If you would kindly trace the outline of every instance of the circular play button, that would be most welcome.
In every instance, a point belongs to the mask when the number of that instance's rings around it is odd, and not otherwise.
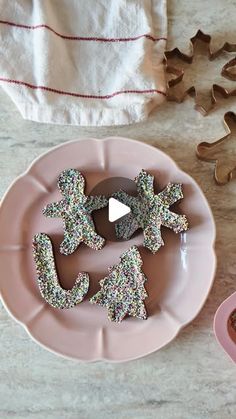
[[[118,200],[112,197],[110,198],[109,199],[108,214],[108,218],[110,222],[114,222],[119,220],[131,212],[131,211],[130,207],[122,203]]]
[[[124,219],[131,211],[129,207],[121,202],[116,198],[111,196],[116,192],[122,190],[130,195],[135,196],[137,195],[137,190],[136,183],[132,180],[128,178],[122,177],[111,177],[100,182],[94,187],[90,193],[90,195],[106,195],[109,199],[109,203],[107,207],[97,211],[93,212],[93,217],[98,234],[110,241],[119,241],[122,239],[118,239],[115,234],[115,223],[119,220]]]

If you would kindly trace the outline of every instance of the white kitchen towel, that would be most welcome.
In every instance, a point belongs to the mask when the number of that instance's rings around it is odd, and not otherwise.
[[[165,99],[166,88],[163,64],[163,54],[165,49],[167,32],[166,0],[13,0],[0,0],[0,84],[14,102],[24,118],[41,122],[80,125],[101,125],[128,124],[145,119],[151,110]]]

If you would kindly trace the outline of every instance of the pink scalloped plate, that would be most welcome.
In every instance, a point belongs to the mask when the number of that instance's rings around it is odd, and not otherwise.
[[[236,331],[232,328],[231,324],[230,319],[231,314],[236,310],[236,291],[222,303],[218,309],[215,315],[214,324],[214,331],[217,339],[219,343],[230,357],[236,364]]]
[[[212,214],[206,199],[196,182],[188,175],[179,169],[172,159],[158,149],[143,143],[123,138],[109,138],[104,140],[86,139],[66,143],[51,150],[33,162],[29,169],[12,184],[3,198],[0,210],[0,284],[3,303],[11,315],[24,326],[32,338],[47,349],[66,357],[87,361],[106,360],[119,362],[138,358],[161,348],[173,340],[182,328],[196,317],[205,302],[213,282],[216,262],[214,249],[215,227]],[[88,195],[97,183],[110,177],[119,176],[134,179],[142,168],[155,175],[157,190],[161,190],[169,181],[183,183],[184,197],[176,210],[186,214],[190,223],[190,230],[178,236],[168,229],[163,229],[164,246],[154,255],[142,248],[142,232],[127,242],[107,242],[105,247],[99,251],[95,251],[83,245],[73,254],[69,256],[60,255],[58,248],[63,236],[61,219],[47,219],[42,214],[42,208],[48,203],[60,199],[60,195],[57,189],[57,177],[65,168],[78,168],[86,177],[86,191]],[[99,280],[106,276],[108,266],[117,263],[122,252],[132,245],[138,245],[144,262],[143,269],[148,278],[146,288],[149,296],[145,301],[149,316],[147,321],[130,318],[125,319],[121,324],[115,324],[107,320],[106,310],[98,306],[89,304],[89,299],[99,288]],[[39,232],[45,232],[51,237],[54,245],[57,268],[62,285],[66,288],[72,286],[79,271],[90,272],[90,287],[88,295],[80,305],[68,310],[58,310],[51,307],[41,298],[37,285],[35,268],[32,256],[32,237]]]

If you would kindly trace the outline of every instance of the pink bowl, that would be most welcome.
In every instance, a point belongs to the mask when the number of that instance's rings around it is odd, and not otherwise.
[[[214,324],[214,329],[216,337],[218,341],[223,348],[230,357],[236,364],[236,333],[231,326],[229,319],[231,314],[236,308],[236,291],[222,303],[218,309],[215,315]]]
[[[14,182],[5,194],[0,210],[0,286],[3,303],[11,315],[24,326],[33,339],[51,351],[70,358],[89,361],[99,360],[122,361],[137,358],[161,348],[174,339],[182,327],[194,319],[205,302],[213,282],[216,261],[214,251],[215,227],[211,211],[201,190],[194,180],[178,168],[172,159],[157,149],[140,142],[121,138],[109,138],[104,140],[88,139],[65,143],[53,149],[36,160],[25,173]],[[108,177],[123,176],[133,179],[142,168],[154,174],[159,191],[170,181],[183,183],[185,197],[179,205],[179,211],[187,215],[191,226],[189,231],[179,236],[170,231],[163,229],[163,235],[166,245],[155,255],[140,247],[144,262],[143,269],[148,278],[146,287],[149,295],[146,304],[149,317],[147,321],[128,318],[119,325],[108,322],[106,310],[90,304],[88,300],[99,288],[98,281],[106,275],[108,266],[115,264],[122,252],[134,244],[142,246],[142,233],[127,242],[108,242],[102,250],[96,252],[82,245],[75,253],[69,256],[60,255],[58,249],[63,234],[61,220],[44,218],[41,210],[43,206],[60,198],[56,184],[59,173],[66,168],[78,168],[85,175],[87,182],[86,189],[87,195],[98,182]],[[44,232],[50,235],[54,243],[59,276],[65,288],[72,286],[78,271],[88,271],[91,282],[88,298],[75,308],[61,311],[52,308],[42,300],[37,285],[31,245],[33,235],[39,232]]]

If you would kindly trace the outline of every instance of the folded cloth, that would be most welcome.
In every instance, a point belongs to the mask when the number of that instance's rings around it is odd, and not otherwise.
[[[128,124],[145,119],[151,110],[165,99],[166,87],[162,60],[166,44],[167,21],[166,14],[166,0],[44,0],[0,0],[0,85],[10,96],[24,118],[41,122],[80,125],[101,125]]]

